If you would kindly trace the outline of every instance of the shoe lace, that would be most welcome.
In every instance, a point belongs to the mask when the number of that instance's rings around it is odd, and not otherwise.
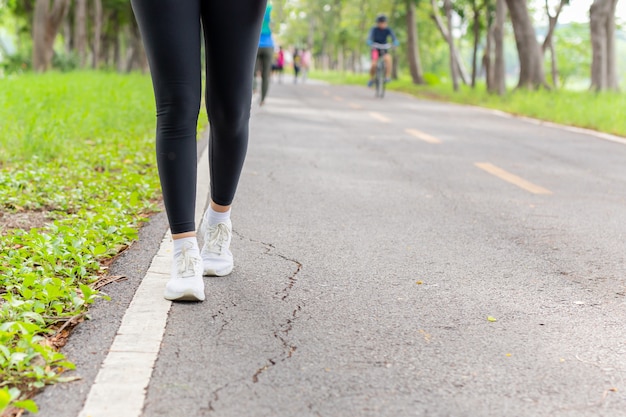
[[[220,223],[210,228],[210,236],[208,242],[208,248],[209,252],[217,254],[221,254],[227,241],[229,232],[228,227],[225,223]]]
[[[199,262],[197,257],[191,256],[188,247],[183,247],[181,256],[178,260],[178,271],[180,276],[184,278],[187,277],[191,277],[195,276],[196,268]]]

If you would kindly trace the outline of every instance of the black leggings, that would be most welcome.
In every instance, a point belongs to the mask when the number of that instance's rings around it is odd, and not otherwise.
[[[151,70],[157,110],[156,154],[164,201],[172,234],[195,231],[194,219],[197,175],[197,150],[196,146],[197,122],[201,99],[201,30],[204,31],[206,58],[206,105],[210,123],[209,155],[211,186],[211,198],[216,204],[226,206],[232,204],[243,165],[247,148],[253,72],[266,0],[132,0],[132,4],[142,35]]]

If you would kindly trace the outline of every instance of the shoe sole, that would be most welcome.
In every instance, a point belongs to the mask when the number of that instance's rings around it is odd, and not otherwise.
[[[230,274],[233,270],[234,266],[231,266],[227,268],[219,271],[211,269],[205,269],[203,275],[204,276],[222,277]]]
[[[171,293],[165,290],[164,298],[171,301],[205,301],[205,294],[202,292],[198,292],[191,290],[177,293]]]

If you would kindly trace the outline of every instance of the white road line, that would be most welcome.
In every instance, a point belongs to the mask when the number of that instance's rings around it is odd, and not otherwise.
[[[411,129],[409,128],[410,129],[405,129],[405,132],[410,135],[425,142],[433,144],[441,144],[442,142],[441,140],[433,136],[415,129]]]
[[[377,112],[369,112],[369,115],[373,118],[381,122],[385,123],[389,123],[392,121],[389,118]]]
[[[160,348],[171,304],[162,297],[164,286],[169,278],[173,247],[170,233],[168,230],[146,275],[142,280],[123,318],[112,345],[91,389],[79,417],[141,417],[147,389]],[[206,197],[197,199],[195,216],[199,225],[209,193],[208,164],[207,147],[201,157],[198,166],[198,176],[197,195]]]
[[[505,181],[515,185],[531,193],[535,194],[548,195],[553,194],[550,190],[532,183],[524,179],[490,163],[475,163],[475,166]]]

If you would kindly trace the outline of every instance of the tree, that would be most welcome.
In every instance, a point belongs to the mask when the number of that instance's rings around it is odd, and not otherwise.
[[[482,28],[482,20],[481,18],[483,9],[488,9],[488,1],[486,0],[481,3],[477,0],[471,0],[472,20],[473,45],[472,56],[472,62],[471,85],[473,89],[476,86],[476,82],[478,70],[478,64],[477,60]],[[487,42],[491,41],[491,33],[487,32]]]
[[[407,16],[407,55],[411,77],[414,84],[424,84],[423,73],[419,51],[419,46],[416,16],[416,5],[414,0],[406,0]]]
[[[609,90],[617,90],[619,86],[616,71],[615,40],[615,13],[617,0],[594,0],[590,8],[590,24],[592,51],[591,80],[591,88],[596,91]]]
[[[496,16],[493,31],[493,35],[495,46],[495,64],[493,70],[493,77],[492,92],[498,92],[496,93],[503,96],[506,91],[506,75],[504,49],[504,25],[506,17],[506,10],[507,8],[505,0],[497,0],[496,7]]]
[[[102,31],[103,23],[103,19],[102,0],[93,0],[94,5],[93,16],[93,45],[92,50],[93,54],[92,59],[92,66],[94,69],[98,69],[100,65],[101,51]]]
[[[457,72],[457,54],[454,39],[452,35],[453,31],[452,20],[452,0],[444,0],[444,6],[445,12],[447,19],[447,28],[449,36],[450,62],[450,70],[453,86],[454,91],[458,91],[459,87],[458,77]]]
[[[130,72],[134,70],[140,70],[144,72],[148,71],[148,64],[147,59],[141,38],[139,28],[135,20],[134,19],[128,27],[129,37],[129,47],[127,53],[128,56],[126,60],[126,64],[124,69],[126,72]]]
[[[541,50],[539,46],[528,10],[526,0],[506,0],[514,31],[520,65],[520,70],[518,88],[528,88],[535,89],[546,85]]]
[[[545,8],[549,23],[548,31],[542,45],[542,55],[545,55],[546,51],[550,49],[551,57],[551,74],[554,88],[558,87],[558,76],[556,52],[553,39],[553,35],[560,15],[564,7],[569,4],[569,0],[560,0],[558,5],[554,14],[551,14],[549,4],[549,0],[545,0]]]
[[[461,79],[464,84],[468,85],[468,75],[462,60],[453,44],[454,42],[454,38],[451,32],[444,23],[439,13],[439,9],[435,0],[431,0],[432,10],[433,12],[432,17],[444,39],[448,45],[451,53],[454,57],[455,72]]]
[[[84,67],[86,63],[87,32],[87,0],[76,0],[74,11],[74,22],[75,26],[74,33],[74,47],[78,57],[80,68]]]
[[[70,0],[36,0],[33,17],[33,67],[35,71],[44,72],[50,68],[54,51],[53,52],[54,41],[68,9]]]

